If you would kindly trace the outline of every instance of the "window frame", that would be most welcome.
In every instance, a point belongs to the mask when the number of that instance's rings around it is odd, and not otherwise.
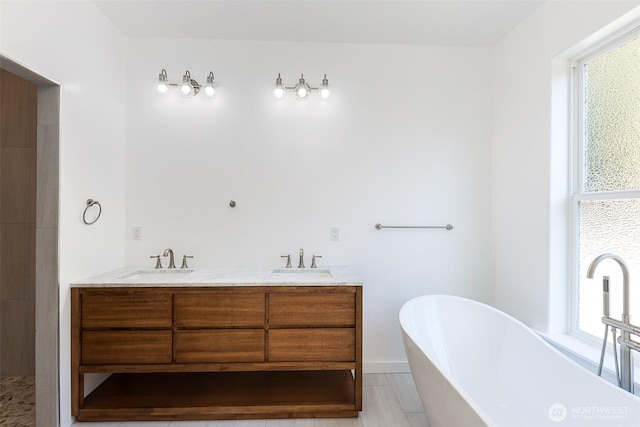
[[[601,339],[579,328],[579,306],[578,301],[579,287],[579,204],[583,201],[606,200],[640,199],[640,190],[595,191],[589,192],[585,191],[585,128],[584,65],[590,61],[640,36],[640,27],[636,24],[631,29],[627,28],[611,38],[594,46],[572,62],[572,80],[571,85],[573,110],[571,116],[573,122],[571,128],[574,134],[571,138],[571,163],[569,168],[570,184],[570,198],[569,220],[571,237],[570,238],[570,283],[569,290],[570,312],[568,329],[570,334],[588,342],[600,345]]]

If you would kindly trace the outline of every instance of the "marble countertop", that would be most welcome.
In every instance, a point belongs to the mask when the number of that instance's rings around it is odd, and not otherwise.
[[[362,280],[349,266],[325,266],[314,269],[252,267],[230,268],[201,268],[184,270],[180,269],[162,269],[158,270],[132,267],[124,267],[71,283],[71,287],[159,287],[242,286],[351,286],[362,286]]]

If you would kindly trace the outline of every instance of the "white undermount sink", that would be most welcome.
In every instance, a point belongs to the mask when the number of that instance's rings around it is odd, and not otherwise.
[[[288,279],[291,280],[308,279],[329,278],[333,277],[329,269],[317,268],[306,268],[302,269],[294,268],[279,268],[272,271],[271,277],[274,278]]]
[[[191,269],[151,269],[147,270],[136,270],[119,277],[120,280],[135,281],[160,281],[178,279],[188,275],[194,271]]]

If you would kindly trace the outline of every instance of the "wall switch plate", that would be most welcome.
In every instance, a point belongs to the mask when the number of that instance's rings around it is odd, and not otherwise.
[[[339,241],[339,228],[337,227],[331,227],[330,230],[330,240],[333,241]]]
[[[132,240],[142,240],[142,234],[141,236],[142,228],[142,227],[138,225],[136,225],[132,227]]]

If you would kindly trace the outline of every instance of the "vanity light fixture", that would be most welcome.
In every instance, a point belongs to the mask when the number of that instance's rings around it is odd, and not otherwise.
[[[330,94],[328,80],[325,73],[320,87],[311,87],[306,81],[302,73],[298,83],[294,86],[289,87],[284,85],[280,74],[279,72],[274,89],[274,96],[278,99],[282,99],[287,91],[294,91],[297,99],[302,101],[308,99],[309,95],[312,91],[318,91],[320,95],[323,99],[327,99]]]
[[[186,70],[181,83],[169,83],[166,69],[163,69],[159,75],[156,88],[160,94],[167,94],[170,86],[177,87],[179,94],[185,97],[189,97],[197,95],[202,88],[206,96],[211,97],[215,95],[217,86],[214,80],[213,72],[210,72],[206,79],[206,84],[201,85],[195,80],[191,78],[189,70]]]

